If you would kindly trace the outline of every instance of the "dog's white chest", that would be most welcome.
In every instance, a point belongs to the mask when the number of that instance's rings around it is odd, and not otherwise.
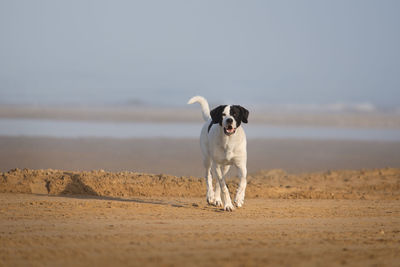
[[[230,164],[232,163],[235,156],[234,148],[232,145],[226,144],[219,144],[214,151],[214,157],[213,157],[216,162],[220,164]]]

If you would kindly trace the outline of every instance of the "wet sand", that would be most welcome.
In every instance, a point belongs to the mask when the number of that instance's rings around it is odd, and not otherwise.
[[[197,139],[123,139],[85,138],[71,139],[36,137],[0,137],[0,171],[7,171],[14,168],[44,169],[51,168],[55,169],[89,171],[95,169],[102,169],[112,171],[129,171],[153,173],[164,173],[181,176],[203,176],[204,171],[202,165],[200,147]],[[309,140],[249,139],[248,144],[248,165],[249,173],[271,169],[283,169],[290,173],[295,173],[344,169],[381,168],[388,167],[400,167],[400,142],[337,141],[333,140]]]

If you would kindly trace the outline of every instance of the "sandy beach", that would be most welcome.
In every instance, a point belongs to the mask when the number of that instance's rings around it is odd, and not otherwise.
[[[12,171],[0,174],[0,265],[5,266],[110,266],[208,266],[214,264],[225,266],[340,266],[397,266],[400,259],[400,169],[381,169],[357,171],[335,171],[297,175],[290,175],[281,170],[263,171],[250,175],[245,206],[232,212],[224,212],[220,208],[207,205],[203,195],[205,187],[203,179],[194,177],[179,177],[128,172],[108,173],[104,171],[76,172],[53,170],[26,170]],[[232,192],[235,188],[235,181],[231,180],[228,185]]]

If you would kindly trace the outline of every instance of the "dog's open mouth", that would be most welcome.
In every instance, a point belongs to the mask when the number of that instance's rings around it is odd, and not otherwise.
[[[234,128],[230,125],[226,127],[224,127],[224,133],[229,136],[230,135],[234,134],[236,130],[236,128]]]

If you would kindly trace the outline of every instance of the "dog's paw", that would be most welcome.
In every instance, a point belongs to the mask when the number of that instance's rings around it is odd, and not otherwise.
[[[207,202],[209,205],[213,205],[214,206],[216,204],[214,199],[210,198],[207,198]]]
[[[233,205],[231,203],[229,204],[225,204],[224,209],[226,211],[230,211],[230,212],[234,210],[235,209]]]
[[[224,206],[223,205],[222,201],[219,197],[219,199],[216,199],[215,202],[215,206],[220,207]]]
[[[214,196],[207,196],[207,198],[206,199],[208,204],[211,205],[216,205],[216,202]]]
[[[238,190],[238,191],[235,197],[234,201],[235,205],[239,208],[243,206],[244,202],[244,198],[245,198],[244,194],[244,190]]]
[[[210,205],[215,205],[215,196],[213,191],[212,190],[208,190],[206,196],[207,203]]]
[[[234,202],[237,207],[240,208],[243,206],[244,202],[244,200],[242,199],[235,199]]]

